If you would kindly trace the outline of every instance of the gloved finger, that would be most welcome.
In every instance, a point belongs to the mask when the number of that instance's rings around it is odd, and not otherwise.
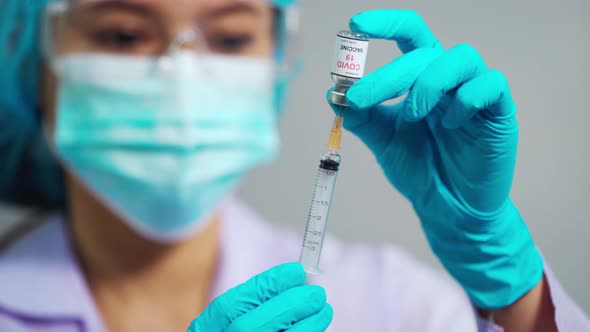
[[[333,317],[333,309],[330,304],[326,304],[319,313],[309,317],[297,323],[287,331],[290,332],[324,332],[329,326],[332,321]]]
[[[273,332],[290,329],[296,323],[321,312],[322,308],[326,305],[326,294],[323,288],[319,286],[305,285],[290,289],[271,299],[250,312],[236,319],[225,332],[244,332],[248,331]]]
[[[512,115],[516,112],[516,108],[512,98],[508,83],[504,75],[500,72],[495,70],[490,70],[466,83],[458,89],[449,111],[443,116],[442,125],[447,128],[457,128],[461,126],[471,119],[477,112],[485,110],[493,117],[505,118]]]
[[[427,67],[422,74],[418,77],[405,101],[403,111],[403,116],[406,121],[417,121],[426,117],[445,95],[454,90],[464,83],[483,73],[487,70],[487,66],[479,54],[472,46],[465,44],[461,44],[452,48]]]
[[[274,297],[290,289],[303,285],[305,281],[305,271],[300,263],[287,263],[272,268],[231,289],[217,298],[205,309],[203,313],[192,322],[188,332],[205,331],[225,331],[233,321],[244,314],[253,310]]]
[[[441,50],[427,49],[419,49],[396,58],[390,63],[380,68],[361,79],[351,86],[346,94],[347,102],[353,109],[364,109],[372,107],[390,99],[399,97],[406,93],[411,88],[415,81],[422,73],[442,52]]]
[[[407,53],[419,48],[438,48],[443,49],[441,45],[419,14],[413,11],[408,10],[380,9],[360,13],[351,18],[349,25],[352,31],[368,34],[370,38],[393,40],[397,41],[398,45],[402,52]]]

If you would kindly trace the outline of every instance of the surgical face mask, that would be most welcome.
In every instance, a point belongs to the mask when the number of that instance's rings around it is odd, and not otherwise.
[[[248,170],[256,166],[274,160],[278,147],[277,115],[273,106],[273,60],[269,59],[214,55],[197,55],[191,52],[178,51],[157,60],[149,57],[83,54],[59,58],[52,64],[60,79],[55,131],[53,139],[56,151],[65,166],[92,192],[135,230],[147,238],[161,242],[175,241],[188,237],[198,231],[224,197],[231,193]]]

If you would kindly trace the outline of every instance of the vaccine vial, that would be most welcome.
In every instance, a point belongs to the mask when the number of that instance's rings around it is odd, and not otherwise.
[[[331,73],[331,77],[335,85],[334,89],[329,96],[331,103],[342,106],[349,106],[346,102],[346,93],[351,85],[363,77],[365,68],[366,59],[368,51],[369,42],[368,35],[362,33],[358,33],[350,31],[341,31],[337,34],[336,45]]]

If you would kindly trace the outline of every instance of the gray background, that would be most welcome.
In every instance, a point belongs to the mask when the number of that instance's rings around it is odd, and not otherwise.
[[[329,75],[335,32],[347,27],[348,18],[358,11],[379,8],[404,8],[418,10],[446,48],[465,42],[474,45],[487,61],[489,66],[503,71],[509,80],[519,109],[521,140],[513,197],[527,221],[539,247],[569,293],[586,311],[590,313],[590,266],[587,239],[590,235],[590,220],[586,204],[590,204],[590,156],[588,152],[590,113],[587,104],[590,71],[587,62],[590,50],[590,0],[535,1],[531,0],[509,1],[440,0],[436,1],[384,0],[349,0],[327,1],[308,0],[303,2],[303,14],[301,54],[305,57],[305,69],[294,84],[282,126],[283,148],[281,157],[274,165],[257,170],[248,178],[240,195],[270,220],[302,232],[309,203],[314,172],[334,116],[324,101],[325,90],[331,86]],[[343,166],[338,182],[329,229],[344,240],[377,243],[387,242],[406,248],[426,263],[441,267],[429,250],[416,217],[408,203],[388,184],[371,154],[355,137],[348,133],[344,137]],[[371,44],[368,60],[369,72],[400,54],[391,42],[375,42]],[[20,211],[5,209],[0,214],[0,220],[15,220],[22,215]]]

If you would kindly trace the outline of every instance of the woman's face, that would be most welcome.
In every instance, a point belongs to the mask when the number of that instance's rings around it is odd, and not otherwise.
[[[272,6],[266,1],[252,0],[85,0],[78,2],[57,19],[50,22],[53,29],[51,44],[54,56],[61,56],[79,53],[104,53],[120,55],[155,56],[165,54],[172,45],[180,41],[179,36],[191,36],[176,46],[202,52],[225,55],[268,57],[273,55],[275,16]],[[45,65],[43,73],[41,92],[41,105],[45,121],[51,128],[54,122],[56,90],[60,80]]]

